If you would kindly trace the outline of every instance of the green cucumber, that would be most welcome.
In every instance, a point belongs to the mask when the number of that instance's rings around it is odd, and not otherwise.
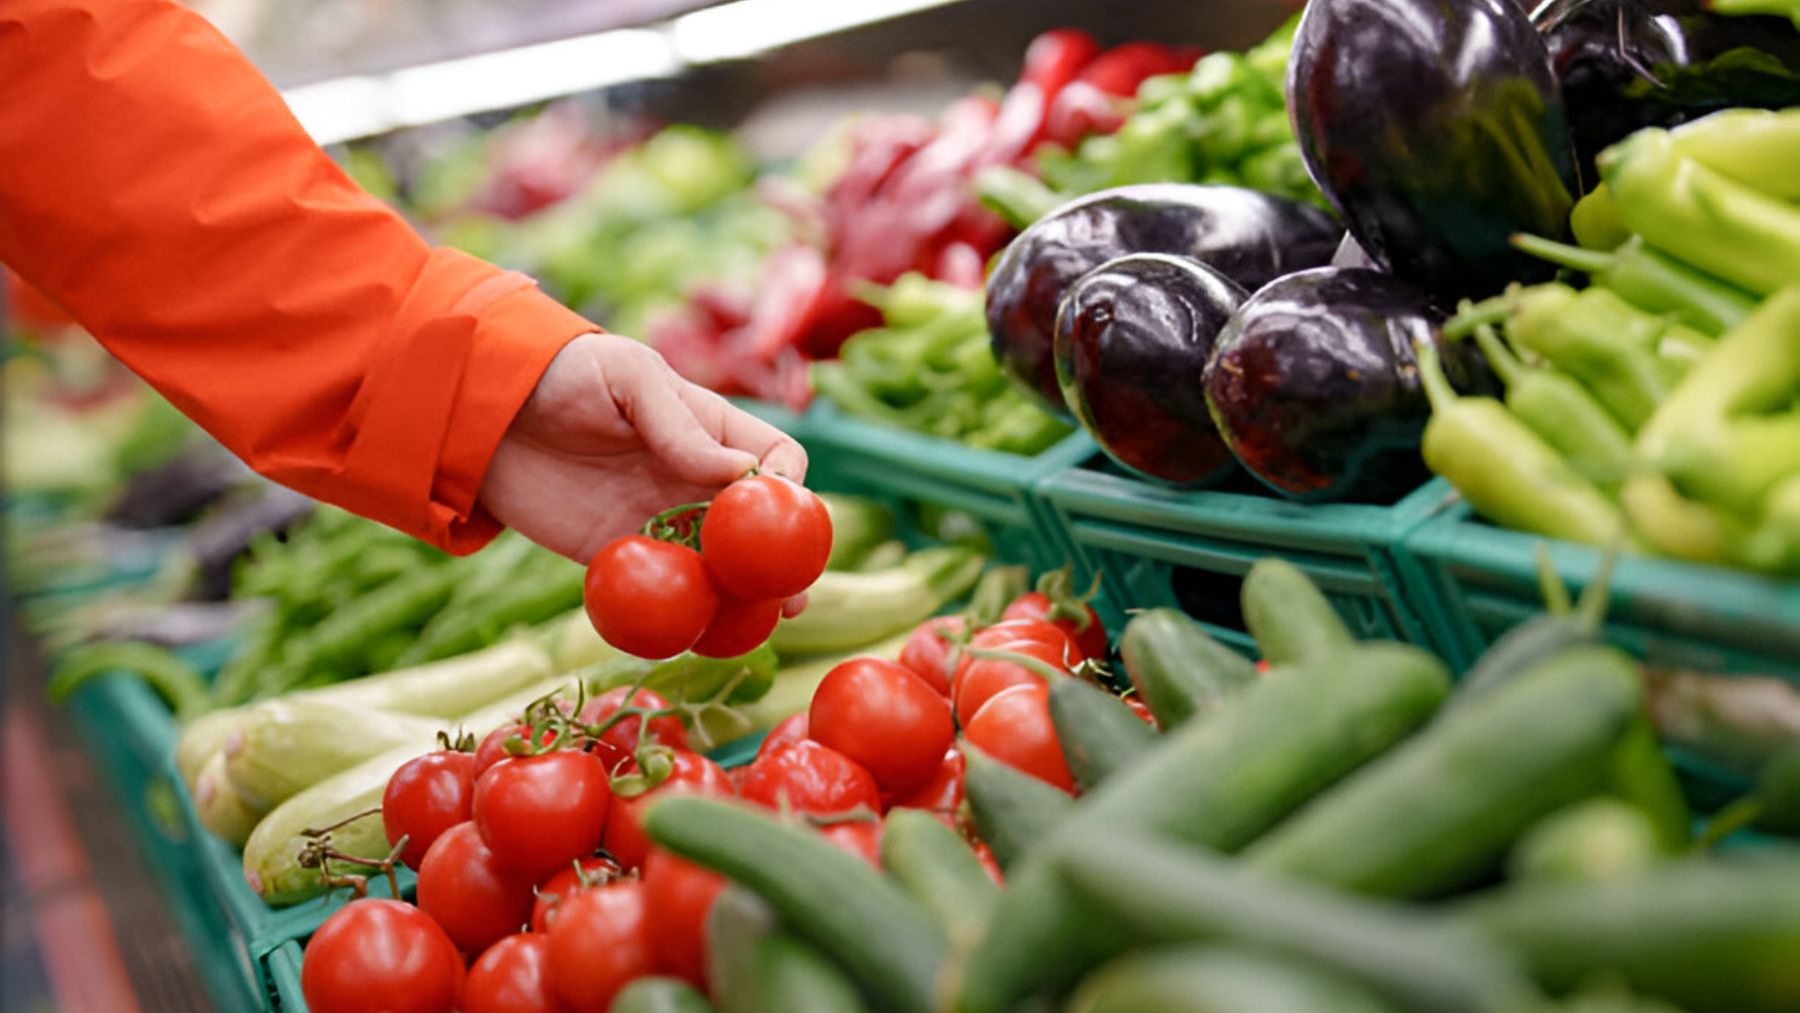
[[[1193,722],[1168,735],[1139,762],[1086,797],[1053,836],[1088,828],[1104,832],[1144,832],[1226,852],[1239,850],[1310,799],[1423,724],[1449,692],[1449,676],[1440,660],[1416,648],[1394,643],[1368,643],[1326,661],[1274,671],[1244,689],[1228,708],[1202,722]],[[1116,951],[1118,943],[1056,879],[1047,863],[1033,854],[1010,875],[986,937],[959,969],[955,1009],[961,1013],[1001,1013],[1036,988],[1060,989]]]
[[[1336,974],[1302,962],[1234,946],[1199,946],[1160,949],[1131,954],[1113,961],[1086,979],[1071,1001],[1068,1013],[1392,1013],[1393,1007],[1375,998],[1368,991]]]
[[[1158,741],[1158,733],[1117,697],[1093,684],[1075,677],[1056,680],[1049,692],[1050,713],[1068,766],[1079,788],[1084,792],[1091,791],[1110,776],[1130,766]]]
[[[965,796],[971,811],[977,833],[988,845],[1002,869],[1009,870],[1033,848],[1045,839],[1075,808],[1075,801],[1064,791],[988,756],[965,741],[962,745],[965,761]]]
[[[608,1013],[715,1013],[715,1009],[703,994],[681,979],[659,976],[639,977],[627,985],[614,997]]]
[[[1434,896],[1468,885],[1498,868],[1511,844],[1537,820],[1566,805],[1605,790],[1609,759],[1642,705],[1642,688],[1632,660],[1608,647],[1579,647],[1549,660],[1436,723],[1317,800],[1251,848],[1244,857],[1253,868],[1362,893],[1408,899]]]
[[[1446,716],[1539,663],[1573,647],[1601,642],[1597,634],[1569,617],[1547,614],[1535,617],[1509,630],[1495,641],[1461,678],[1443,712]]]
[[[1001,891],[962,836],[928,811],[896,807],[886,816],[881,839],[881,858],[888,873],[939,923],[953,947],[970,945],[980,937]]]
[[[1472,929],[1444,924],[1401,906],[1354,898],[1305,884],[1262,875],[1218,856],[1153,839],[1088,827],[1058,840],[1053,858],[1058,875],[1119,938],[1119,947],[1216,941],[1241,943],[1329,968],[1415,1013],[1513,1013],[1534,996],[1531,984],[1507,954]]]
[[[646,832],[655,843],[686,859],[719,872],[755,891],[799,935],[839,963],[871,998],[897,1013],[932,1013],[934,991],[947,955],[947,938],[932,917],[894,883],[860,859],[805,828],[782,824],[760,810],[716,799],[677,795],[652,805],[645,819]]]
[[[1690,842],[1693,828],[1693,816],[1677,775],[1663,747],[1647,707],[1640,707],[1611,758],[1608,792],[1638,809],[1650,821],[1663,851],[1673,853],[1684,850]]]
[[[1637,875],[1596,883],[1520,883],[1459,904],[1454,915],[1457,921],[1483,930],[1518,956],[1547,988],[1564,991],[1596,975],[1615,974],[1636,991],[1666,999],[1692,1013],[1772,1013],[1800,1009],[1800,861],[1789,855],[1759,854],[1732,861],[1722,858],[1669,862]]]
[[[720,1013],[758,1013],[758,994],[755,984],[756,943],[776,930],[777,920],[772,909],[744,885],[729,883],[716,897],[705,918],[707,978],[712,994],[718,997]]]
[[[1242,611],[1247,626],[1269,666],[1292,664],[1329,658],[1356,642],[1334,607],[1310,577],[1288,561],[1273,557],[1262,559],[1252,566],[1241,586]]]
[[[254,705],[228,739],[223,749],[227,774],[245,801],[265,812],[308,787],[387,750],[412,745],[421,753],[430,749],[443,720],[338,705],[319,700],[277,699]]]
[[[1590,799],[1552,814],[1535,824],[1515,846],[1508,861],[1511,877],[1520,880],[1594,882],[1637,874],[1664,859],[1655,827],[1641,809],[1610,797]]]
[[[866,1013],[867,1009],[855,987],[842,971],[808,944],[784,932],[778,932],[761,940],[756,948],[755,972],[757,993],[762,1013]]]
[[[1214,711],[1232,694],[1256,681],[1257,674],[1253,663],[1208,635],[1200,624],[1178,610],[1165,608],[1145,611],[1132,618],[1121,635],[1120,652],[1130,681],[1166,734],[1194,717]]]
[[[853,984],[828,960],[782,927],[771,908],[741,884],[731,884],[720,894],[708,914],[706,923],[709,975],[723,1013],[790,1013],[809,1010],[819,1013],[861,1013],[866,1009]]]

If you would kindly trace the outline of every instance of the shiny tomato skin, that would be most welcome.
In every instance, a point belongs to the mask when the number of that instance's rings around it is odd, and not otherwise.
[[[785,599],[750,601],[729,597],[721,597],[713,619],[691,650],[699,656],[718,659],[735,658],[748,653],[767,641],[782,617]]]
[[[838,847],[862,858],[873,868],[879,871],[883,868],[881,860],[881,842],[884,826],[879,820],[852,820],[825,825],[819,828],[821,834]]]
[[[615,795],[608,813],[603,846],[627,871],[641,867],[652,846],[642,828],[642,815],[653,801],[671,794],[698,794],[714,796],[733,796],[736,792],[724,769],[709,758],[694,752],[683,750],[675,753],[673,770],[668,778],[645,794],[632,797]]]
[[[600,760],[590,753],[576,750],[557,750],[546,754],[507,758],[488,770],[476,782],[472,807],[473,819],[484,840],[502,862],[529,875],[534,881],[560,867],[594,852],[603,838],[611,795],[607,773]]]
[[[681,978],[703,991],[708,990],[708,955],[706,922],[713,903],[727,884],[725,877],[654,847],[644,862],[643,879],[646,905],[645,924],[652,960],[658,972]]]
[[[952,746],[945,754],[938,770],[931,779],[909,794],[892,798],[889,804],[891,808],[913,808],[927,810],[934,813],[954,816],[964,797],[965,761],[960,751]]]
[[[712,499],[700,528],[701,554],[716,586],[729,595],[746,600],[781,600],[803,592],[824,572],[832,544],[831,519],[823,501],[805,487],[774,475],[755,475],[736,481]]]
[[[1040,592],[1032,591],[1018,597],[1002,613],[1002,620],[1021,619],[1050,622],[1066,633],[1086,658],[1105,659],[1108,649],[1107,632],[1098,615],[1092,607],[1084,604],[1085,621],[1067,616],[1052,620],[1047,618],[1054,605],[1049,597]]]
[[[477,779],[497,762],[510,756],[505,747],[506,739],[517,736],[522,741],[529,737],[529,727],[521,723],[514,723],[495,729],[482,739],[473,755],[472,778]],[[547,729],[539,737],[539,745],[548,745],[555,737],[555,731]]]
[[[987,701],[965,729],[964,734],[969,743],[996,759],[1073,795],[1075,786],[1050,715],[1048,686],[1040,682],[1003,690]]]
[[[435,921],[415,906],[391,899],[366,898],[352,901],[329,916],[308,940],[301,972],[302,992],[309,1009],[321,1013],[448,1013],[456,1008],[464,977],[464,964],[453,941]]]
[[[441,749],[406,762],[390,778],[383,795],[381,811],[385,831],[390,846],[397,844],[403,836],[408,840],[400,858],[407,867],[417,871],[425,853],[438,836],[451,827],[471,818],[475,757],[470,753]]]
[[[607,690],[584,705],[577,718],[585,726],[599,725],[626,706],[652,711],[671,709],[670,702],[654,690],[622,686]],[[610,727],[595,741],[593,750],[610,775],[634,760],[644,719],[634,715],[622,719]],[[685,727],[677,714],[651,718],[643,739],[678,749],[686,749],[688,745]]]
[[[810,739],[808,712],[801,711],[782,720],[771,729],[760,744],[755,759],[760,759],[784,745]]]
[[[607,1013],[616,994],[632,980],[653,972],[645,925],[647,909],[642,882],[625,878],[603,887],[578,893],[562,905],[548,933],[551,980],[558,996],[572,1013]]]
[[[785,799],[788,808],[795,812],[828,815],[846,812],[861,806],[878,812],[880,803],[878,787],[872,775],[853,761],[816,741],[807,740],[785,745],[755,761],[746,770],[739,790],[743,798],[779,812]]]
[[[876,657],[859,657],[837,664],[816,687],[809,711],[809,729],[812,739],[841,753],[867,770],[884,793],[906,793],[929,781],[941,766],[944,754],[954,742],[955,729],[949,705],[937,692],[906,667]]]
[[[606,545],[588,564],[583,601],[595,629],[607,643],[628,654],[647,659],[667,659],[688,650],[700,639],[717,610],[718,596],[698,552],[685,546],[631,534]]]
[[[982,706],[998,692],[1019,685],[1043,684],[1043,676],[1021,663],[1006,658],[979,658],[961,671],[953,687],[954,709],[960,725],[965,729]],[[1056,659],[1064,656],[1059,648],[1032,641],[1017,641],[1000,644],[991,649],[1032,658],[1061,671]]]
[[[463,952],[476,955],[496,941],[519,930],[530,920],[533,904],[533,878],[503,864],[484,843],[473,821],[459,824],[442,834],[427,853],[418,872],[417,906],[436,921]]]
[[[972,651],[1004,649],[1009,645],[1019,643],[1031,643],[1045,648],[1041,656],[1064,670],[1071,670],[1085,658],[1076,644],[1064,631],[1052,624],[1037,620],[1015,619],[1006,620],[984,628],[972,635],[966,649],[959,657],[951,672],[952,695],[965,670],[977,660]]]
[[[621,872],[618,862],[602,856],[590,856],[579,861],[582,874],[577,874],[574,863],[551,874],[537,885],[530,921],[531,931],[538,933],[547,932],[562,901],[584,889],[590,889],[618,878]],[[581,886],[584,874],[590,885]]]
[[[959,636],[968,624],[962,616],[939,616],[925,621],[912,632],[901,648],[898,661],[946,698],[950,693],[950,679],[949,662],[953,648],[951,638]]]
[[[562,1013],[566,1009],[554,992],[548,970],[548,938],[532,933],[517,933],[494,943],[475,960],[466,977],[460,1013]]]

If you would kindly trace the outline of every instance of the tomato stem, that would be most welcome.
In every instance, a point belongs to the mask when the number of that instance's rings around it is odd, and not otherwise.
[[[1036,657],[1011,651],[977,648],[973,648],[968,651],[970,656],[978,659],[1006,661],[1020,666],[1044,678],[1046,682],[1052,683],[1059,679],[1071,677],[1069,673]]]
[[[641,535],[660,541],[665,541],[698,549],[699,527],[711,501],[698,501],[679,505],[660,512],[647,521],[641,530]]]

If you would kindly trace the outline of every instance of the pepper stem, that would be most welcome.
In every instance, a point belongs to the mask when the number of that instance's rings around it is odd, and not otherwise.
[[[1451,409],[1459,398],[1445,374],[1435,345],[1425,341],[1415,342],[1415,355],[1421,382],[1433,412],[1443,412]]]
[[[1526,367],[1506,346],[1492,325],[1483,323],[1477,326],[1474,332],[1474,339],[1495,372],[1509,389],[1515,386],[1523,377]]]
[[[1517,249],[1554,264],[1593,275],[1609,269],[1616,265],[1617,258],[1613,254],[1585,249],[1553,241],[1543,237],[1522,233],[1511,236],[1511,244]]]

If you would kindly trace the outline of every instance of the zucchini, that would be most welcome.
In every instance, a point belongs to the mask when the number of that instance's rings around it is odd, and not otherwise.
[[[201,769],[195,780],[193,798],[199,822],[209,832],[236,848],[244,846],[266,810],[252,806],[236,789],[227,774],[225,756],[221,753],[216,753]]]
[[[1001,891],[962,836],[927,811],[896,807],[886,816],[881,839],[881,858],[888,873],[939,923],[953,947],[969,946],[980,937]]]
[[[1003,870],[1011,870],[1032,848],[1045,839],[1075,809],[1076,801],[1060,789],[992,758],[965,741],[961,745],[965,758],[965,794],[978,834],[988,845]]]
[[[745,805],[690,795],[665,797],[650,808],[644,823],[651,840],[677,855],[721,873],[757,892],[793,931],[838,962],[870,996],[897,1013],[932,1013],[934,987],[947,957],[947,939],[932,917],[893,883],[862,860],[807,829],[782,823]]]
[[[1639,808],[1612,798],[1595,798],[1554,813],[1534,825],[1517,844],[1508,860],[1512,878],[1535,881],[1599,881],[1638,874],[1663,859],[1655,827]]]
[[[1498,868],[1511,844],[1538,819],[1566,805],[1605,790],[1609,759],[1643,702],[1634,662],[1610,647],[1580,647],[1555,657],[1433,725],[1322,797],[1251,848],[1244,857],[1251,867],[1363,893],[1407,899],[1435,896],[1470,884]]]
[[[635,979],[618,992],[609,1008],[609,1013],[715,1013],[714,1007],[703,994],[681,979],[662,976],[647,976]]]
[[[1235,946],[1201,946],[1158,949],[1119,958],[1086,979],[1069,1004],[1069,1013],[1392,1013],[1393,1008],[1343,977],[1305,963]]]
[[[287,699],[315,700],[360,709],[378,709],[429,717],[453,719],[538,684],[554,673],[548,654],[529,639],[515,637],[478,652],[288,695]]]
[[[226,772],[242,797],[259,811],[265,812],[306,788],[382,752],[410,745],[422,753],[431,749],[443,720],[342,706],[318,700],[277,699],[253,706],[230,736],[223,750]]]
[[[906,632],[970,589],[980,575],[986,560],[980,553],[965,547],[949,546],[919,550],[895,568],[867,573],[827,571],[807,590],[808,606],[800,615],[782,620],[769,640],[781,656],[845,652]]]
[[[1231,706],[1205,721],[1192,722],[1167,736],[1139,762],[1084,799],[1053,837],[1087,828],[1111,832],[1141,831],[1227,852],[1239,850],[1309,799],[1422,725],[1449,692],[1449,676],[1440,660],[1416,648],[1394,643],[1361,644],[1329,661],[1277,670],[1244,689]],[[955,1009],[964,1013],[1001,1013],[1036,987],[1062,988],[1115,951],[1117,944],[1053,876],[1047,863],[1033,855],[1017,865],[982,942],[960,967]]]
[[[1128,767],[1156,743],[1159,734],[1141,719],[1119,698],[1095,685],[1077,678],[1061,678],[1052,683],[1049,693],[1050,714],[1069,768],[1081,792],[1091,791],[1111,775]]]
[[[1178,610],[1164,608],[1145,611],[1130,619],[1121,636],[1120,651],[1128,678],[1166,734],[1193,718],[1216,710],[1228,696],[1258,680],[1253,663],[1207,634],[1200,624]]]
[[[1240,587],[1243,618],[1265,661],[1272,666],[1328,659],[1354,644],[1356,640],[1326,596],[1304,572],[1286,560],[1270,556],[1254,564]]]
[[[1305,884],[1264,876],[1212,854],[1140,836],[1085,826],[1058,841],[1053,860],[1058,874],[1111,929],[1121,934],[1120,947],[1228,940],[1329,968],[1414,1013],[1509,1013],[1526,1008],[1535,990],[1507,953],[1468,927],[1448,925],[1400,906],[1349,897]]]
[[[183,726],[177,740],[175,752],[175,765],[181,780],[192,791],[201,770],[224,746],[245,716],[247,708],[229,708],[205,712]]]
[[[860,564],[874,548],[888,540],[894,531],[895,521],[893,513],[880,503],[867,498],[830,493],[819,493],[830,519],[832,542],[826,568],[833,570],[851,570],[860,568]]]
[[[1458,904],[1455,920],[1483,931],[1518,955],[1545,986],[1559,991],[1573,988],[1594,975],[1610,973],[1623,979],[1636,991],[1665,999],[1692,1013],[1775,1013],[1800,1009],[1800,861],[1789,855],[1759,854],[1732,860],[1721,858],[1669,862],[1636,875],[1597,883],[1521,883]]]

